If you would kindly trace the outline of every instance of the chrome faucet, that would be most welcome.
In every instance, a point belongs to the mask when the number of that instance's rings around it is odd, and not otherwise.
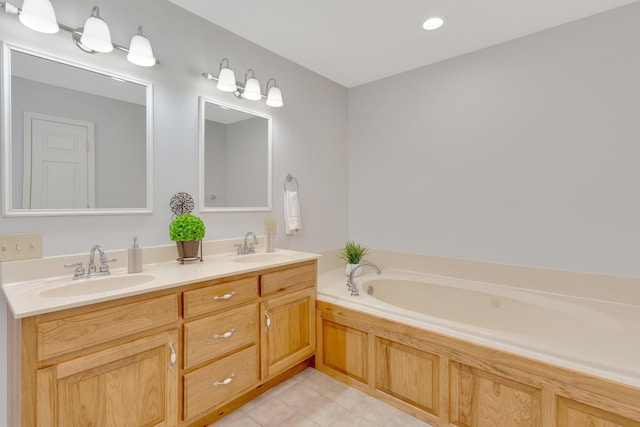
[[[353,266],[348,278],[347,285],[350,291],[350,296],[359,296],[357,285],[354,280],[353,277],[354,272],[361,267],[365,266],[369,266],[373,268],[379,276],[381,274],[381,270],[374,264],[366,260],[362,260],[359,264]]]
[[[74,279],[87,278],[94,276],[109,275],[110,273],[107,263],[116,261],[116,258],[108,259],[103,249],[100,245],[94,245],[91,250],[88,264],[86,274],[81,262],[75,263],[65,264],[65,267],[75,267],[74,272]],[[100,266],[99,270],[96,269],[95,258],[95,252],[98,251],[100,256]]]
[[[244,244],[242,245],[238,245],[237,254],[240,255],[255,253],[255,250],[254,245],[258,244],[258,240],[254,232],[250,231],[245,235],[244,240]],[[253,235],[253,242],[248,242],[248,238]]]

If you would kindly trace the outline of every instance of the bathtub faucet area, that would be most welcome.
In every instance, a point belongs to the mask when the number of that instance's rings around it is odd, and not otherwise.
[[[347,287],[349,288],[351,296],[359,296],[357,285],[354,280],[353,277],[355,271],[360,269],[360,268],[365,266],[369,266],[375,270],[378,275],[381,275],[381,270],[374,264],[368,261],[364,260],[360,262],[360,263],[353,267],[349,275],[347,283]]]

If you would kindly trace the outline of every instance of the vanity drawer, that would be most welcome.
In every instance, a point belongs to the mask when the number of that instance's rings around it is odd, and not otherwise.
[[[256,303],[215,315],[189,322],[184,324],[185,348],[185,370],[202,363],[214,359],[241,347],[257,342],[258,336],[258,304]]]
[[[176,293],[165,296],[76,315],[37,324],[37,355],[39,361],[55,356],[86,348],[130,335],[177,321],[178,317],[178,299]]]
[[[239,393],[257,384],[259,378],[258,365],[258,346],[255,345],[190,373],[184,375],[184,419],[187,419],[207,409],[215,407]]]
[[[261,277],[261,295],[264,296],[287,290],[298,289],[315,286],[317,281],[317,264],[313,262],[314,263],[270,273],[263,274]]]
[[[184,318],[186,319],[203,314],[216,312],[241,303],[250,302],[258,297],[258,277],[256,276],[239,280],[218,284],[203,288],[184,292]]]

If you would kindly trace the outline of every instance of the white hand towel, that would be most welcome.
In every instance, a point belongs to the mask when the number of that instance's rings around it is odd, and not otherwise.
[[[285,191],[284,204],[285,228],[286,234],[295,234],[300,231],[302,227],[301,223],[300,210],[298,195],[297,191],[289,191]]]

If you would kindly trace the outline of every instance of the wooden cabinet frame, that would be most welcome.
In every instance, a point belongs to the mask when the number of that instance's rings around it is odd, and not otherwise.
[[[483,426],[506,427],[574,427],[585,425],[596,427],[640,427],[640,389],[589,375],[426,330],[405,325],[322,301],[317,301],[317,369],[436,426],[443,427],[478,427]],[[390,387],[388,371],[400,377]],[[380,352],[396,352],[395,357]]]
[[[213,423],[235,409],[311,365],[315,349],[315,303],[317,276],[317,260],[311,260],[207,281],[91,305],[9,321],[9,340],[15,346],[10,355],[10,371],[21,373],[10,377],[9,385],[20,393],[10,393],[10,423],[24,427],[64,427],[80,423],[85,413],[103,415],[108,404],[113,408],[112,419],[101,424],[111,426],[134,426],[141,423],[158,427],[195,427]],[[232,334],[227,325],[235,325],[238,318],[238,328],[253,328],[255,334],[239,331],[228,344],[209,344],[209,349],[193,349],[194,342],[209,334],[201,328],[212,328],[212,334]],[[84,402],[82,389],[117,389],[133,377],[139,378],[125,386],[126,390],[113,396],[113,402],[100,406],[108,397]],[[203,385],[218,368],[238,374],[227,384],[208,394]],[[261,310],[271,310],[278,320],[265,332]],[[186,412],[186,382],[196,397]],[[193,357],[187,365],[184,357],[188,338]],[[150,392],[145,379],[161,385]],[[82,412],[75,403],[64,407],[64,402],[83,402]],[[145,394],[151,397],[152,404],[142,398]],[[185,333],[185,324],[194,326]],[[200,373],[208,378],[199,381]],[[270,355],[281,355],[275,361]]]

